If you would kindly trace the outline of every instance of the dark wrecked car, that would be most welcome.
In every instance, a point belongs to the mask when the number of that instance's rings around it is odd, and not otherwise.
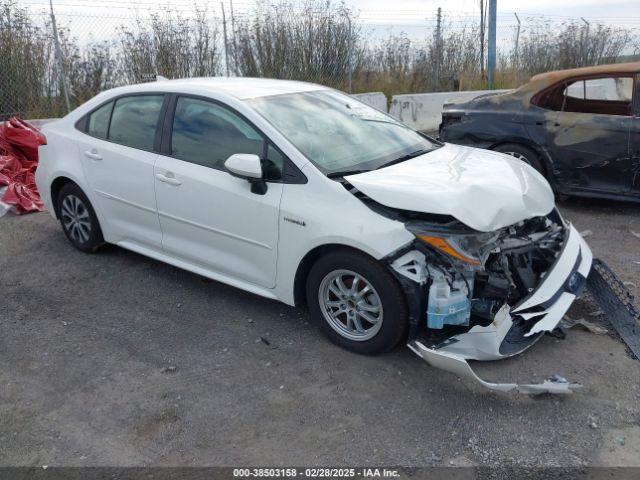
[[[445,105],[440,126],[440,138],[447,142],[489,149],[510,154],[532,165],[546,177],[556,192],[562,194],[640,201],[640,108],[638,72],[640,72],[640,62],[549,72],[533,76],[529,82],[517,89],[503,94],[487,94],[463,103]]]

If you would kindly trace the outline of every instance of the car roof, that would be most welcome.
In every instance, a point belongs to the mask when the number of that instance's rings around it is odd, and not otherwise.
[[[608,64],[586,67],[553,71],[538,74],[530,78],[530,81],[550,81],[555,82],[569,77],[580,76],[584,76],[604,74],[633,74],[640,71],[640,62],[628,62],[630,63]]]
[[[513,95],[523,97],[531,97],[540,91],[567,78],[596,75],[634,74],[640,72],[640,62],[628,62],[630,63],[609,64],[546,72],[535,75],[527,82],[514,91]]]
[[[176,91],[182,93],[203,94],[214,92],[226,94],[241,100],[283,94],[322,90],[329,89],[321,85],[306,82],[260,78],[234,77],[202,77],[170,80],[163,79],[156,81],[126,86],[115,89],[110,92],[116,91],[120,94],[141,92]]]

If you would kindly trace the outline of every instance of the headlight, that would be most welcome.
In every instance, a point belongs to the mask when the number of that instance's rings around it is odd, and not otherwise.
[[[420,240],[435,249],[459,261],[475,266],[482,265],[486,259],[487,255],[491,249],[493,241],[499,236],[497,232],[481,233],[449,233],[444,230],[429,230],[417,225],[413,225],[409,223],[405,226],[411,232]]]

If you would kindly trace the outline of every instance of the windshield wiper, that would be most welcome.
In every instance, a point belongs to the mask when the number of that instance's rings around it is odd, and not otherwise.
[[[356,170],[351,170],[337,171],[329,173],[325,176],[332,179],[335,178],[340,178],[346,176],[358,174],[368,172],[372,170],[364,169],[358,169]]]
[[[430,150],[425,149],[421,149],[410,153],[388,162],[383,164],[375,169],[380,169],[399,163],[403,162],[429,152]]]

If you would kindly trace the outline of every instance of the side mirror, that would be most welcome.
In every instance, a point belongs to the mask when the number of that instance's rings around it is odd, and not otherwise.
[[[250,182],[252,192],[257,194],[264,195],[267,190],[267,185],[263,178],[263,172],[260,157],[254,154],[246,154],[238,153],[230,156],[225,162],[225,168],[231,175],[245,179]]]

